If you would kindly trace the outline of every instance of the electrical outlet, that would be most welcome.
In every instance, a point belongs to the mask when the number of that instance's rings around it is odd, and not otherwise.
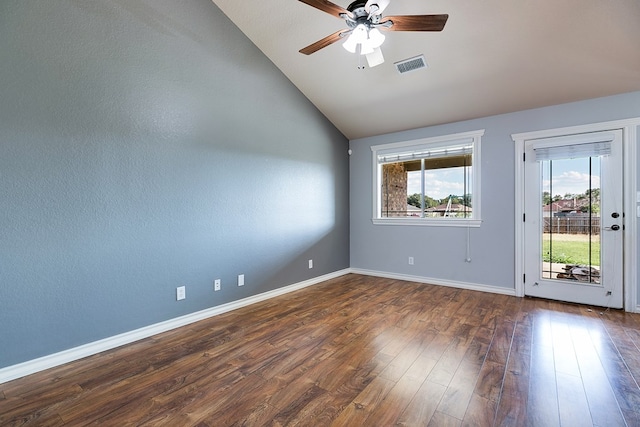
[[[238,286],[244,286],[244,274],[240,274],[239,276],[238,274]]]
[[[313,261],[314,260],[310,259],[308,261],[308,268],[311,269],[313,268]]]
[[[219,291],[221,288],[221,279],[216,279],[214,282],[214,291]]]
[[[414,257],[409,257],[408,260],[408,264],[410,265],[414,265]]]
[[[186,297],[186,288],[185,286],[181,286],[176,288],[176,300],[184,300]]]

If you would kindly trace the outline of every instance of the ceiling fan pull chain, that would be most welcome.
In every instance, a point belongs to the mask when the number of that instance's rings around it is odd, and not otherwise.
[[[365,68],[365,66],[363,64],[362,56],[364,56],[361,53],[361,48],[362,50],[361,44],[358,44],[357,50],[358,64],[357,68],[360,70],[364,70]]]

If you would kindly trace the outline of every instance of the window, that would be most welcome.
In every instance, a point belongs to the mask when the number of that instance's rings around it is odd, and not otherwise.
[[[484,130],[464,133],[413,141],[381,145],[371,147],[373,154],[374,190],[373,223],[378,224],[460,226],[480,226],[480,143]]]

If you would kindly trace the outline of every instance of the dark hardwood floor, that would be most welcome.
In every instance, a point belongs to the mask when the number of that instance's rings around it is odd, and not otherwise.
[[[244,308],[75,362],[0,385],[0,425],[54,426],[58,425],[277,426],[291,425],[308,426],[640,426],[640,315],[534,299],[520,298],[349,274],[318,285]]]

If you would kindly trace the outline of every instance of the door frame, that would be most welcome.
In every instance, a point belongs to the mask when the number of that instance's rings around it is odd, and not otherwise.
[[[512,138],[515,143],[515,193],[514,197],[515,209],[515,275],[514,279],[516,296],[525,297],[524,276],[524,257],[525,253],[524,224],[524,171],[524,151],[525,141],[534,139],[558,137],[575,134],[617,130],[622,130],[623,158],[623,202],[624,216],[623,239],[623,275],[624,293],[623,298],[624,310],[628,312],[640,312],[640,304],[638,304],[637,231],[638,217],[636,213],[640,207],[640,196],[637,192],[637,162],[638,126],[640,126],[640,118],[629,119],[522,133],[512,134]]]

